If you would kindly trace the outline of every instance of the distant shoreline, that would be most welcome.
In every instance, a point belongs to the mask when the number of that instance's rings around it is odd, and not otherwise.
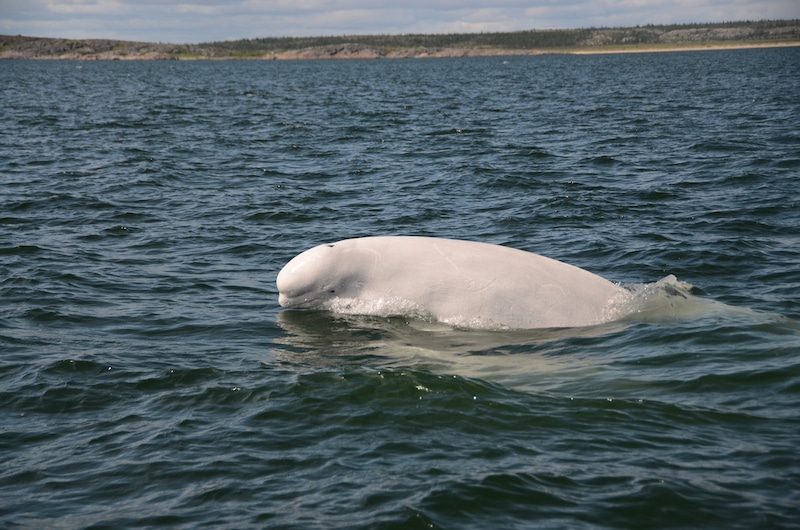
[[[156,52],[146,52],[137,54],[125,53],[72,54],[44,55],[27,57],[20,54],[0,52],[0,60],[64,60],[87,61],[104,60],[108,61],[163,60],[205,61],[248,60],[316,60],[423,59],[473,57],[502,57],[552,55],[589,55],[655,53],[733,50],[768,48],[800,47],[800,41],[795,42],[708,44],[664,46],[630,46],[560,49],[521,50],[517,49],[482,49],[450,48],[441,50],[421,51],[413,49],[397,50],[384,54],[365,52],[345,54],[332,54],[324,49],[290,51],[263,55],[258,57],[218,56],[191,56],[175,57],[168,54]]]
[[[433,51],[421,52],[411,49],[394,51],[384,55],[364,53],[344,56],[325,56],[325,50],[302,50],[295,52],[286,52],[259,58],[266,60],[307,60],[312,59],[323,60],[360,59],[449,58],[464,57],[502,57],[546,55],[588,55],[642,53],[680,52],[789,47],[800,47],[800,41],[795,42],[771,43],[744,43],[681,45],[669,46],[629,46],[563,49],[559,50],[555,49],[522,50],[518,49],[477,49],[455,48]]]
[[[500,33],[391,35],[362,35],[315,37],[275,37],[194,44],[171,44],[95,39],[44,38],[0,35],[0,59],[99,60],[310,60],[488,57],[556,54],[586,55],[790,47],[800,46],[800,19],[788,20],[714,23],[708,24],[651,25],[622,28],[590,28],[555,30],[531,30]]]

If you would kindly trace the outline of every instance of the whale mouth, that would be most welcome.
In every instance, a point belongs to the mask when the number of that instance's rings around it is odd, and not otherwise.
[[[278,302],[281,307],[290,308],[298,307],[299,304],[297,298],[288,295],[284,293],[279,293]]]
[[[318,306],[316,299],[306,295],[291,295],[283,292],[279,292],[278,302],[281,307],[293,309],[310,309]]]

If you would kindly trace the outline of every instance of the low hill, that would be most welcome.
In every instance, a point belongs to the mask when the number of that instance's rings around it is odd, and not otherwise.
[[[618,52],[744,46],[800,45],[800,20],[786,20],[732,22],[709,24],[657,25],[616,28],[594,28],[466,34],[357,35],[326,37],[277,37],[191,44],[168,44],[95,39],[68,39],[13,36],[0,36],[0,59],[223,59],[238,58],[283,59],[437,57],[446,56],[499,55],[551,53]]]

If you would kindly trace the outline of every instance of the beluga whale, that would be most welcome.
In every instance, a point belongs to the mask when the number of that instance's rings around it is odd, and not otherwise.
[[[621,315],[619,308],[631,296],[628,290],[584,269],[540,255],[504,246],[470,241],[417,236],[375,236],[342,240],[317,246],[301,253],[289,261],[278,274],[276,282],[281,307],[296,309],[326,310],[338,313],[391,316],[398,315],[426,318],[457,327],[491,329],[531,329],[593,326],[614,320]]]

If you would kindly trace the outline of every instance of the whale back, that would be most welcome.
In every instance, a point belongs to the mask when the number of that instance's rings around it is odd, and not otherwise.
[[[477,242],[413,236],[380,236],[344,240],[333,244],[314,247],[291,260],[278,275],[279,302],[285,307],[366,312],[379,306],[385,312],[387,305],[420,310],[445,323],[468,327],[504,327],[521,329],[594,325],[613,319],[614,302],[628,293],[624,289],[583,269],[539,255],[507,247]]]

